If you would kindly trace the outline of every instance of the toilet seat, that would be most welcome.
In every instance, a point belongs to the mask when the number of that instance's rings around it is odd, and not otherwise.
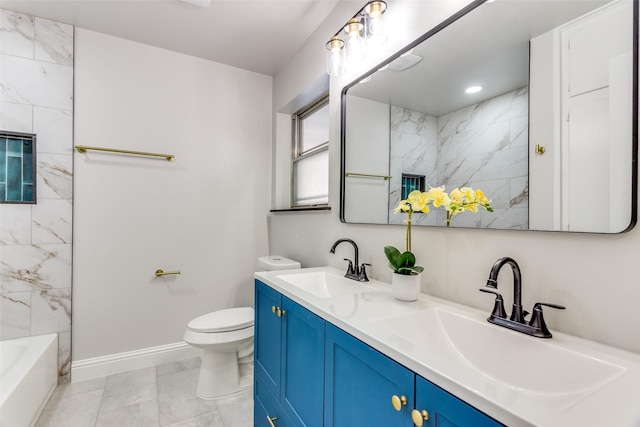
[[[235,331],[247,328],[252,327],[254,323],[254,310],[250,307],[242,307],[238,308],[234,308],[221,310],[205,314],[194,319],[188,324],[188,328],[194,332],[209,333],[218,333]]]

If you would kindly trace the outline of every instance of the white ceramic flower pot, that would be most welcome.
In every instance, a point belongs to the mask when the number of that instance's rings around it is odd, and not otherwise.
[[[396,273],[393,273],[392,278],[392,294],[394,298],[403,301],[416,301],[421,291],[421,274],[408,275],[404,275]]]

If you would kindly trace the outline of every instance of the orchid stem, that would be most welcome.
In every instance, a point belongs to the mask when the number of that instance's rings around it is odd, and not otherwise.
[[[408,212],[407,226],[406,233],[406,247],[407,252],[411,252],[411,220],[412,212]]]

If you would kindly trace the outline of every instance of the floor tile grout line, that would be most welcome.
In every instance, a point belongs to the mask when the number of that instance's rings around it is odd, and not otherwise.
[[[161,417],[160,398],[160,390],[158,378],[159,376],[158,369],[158,365],[156,365],[155,368],[155,372],[156,392],[156,396],[158,420],[158,425],[159,427],[163,426]]]
[[[103,401],[104,399],[104,395],[106,387],[106,379],[108,378],[105,378],[105,382],[103,388],[102,386],[101,392],[100,401],[98,405],[98,409],[96,412],[94,423],[94,427],[97,427],[97,424],[102,406]]]

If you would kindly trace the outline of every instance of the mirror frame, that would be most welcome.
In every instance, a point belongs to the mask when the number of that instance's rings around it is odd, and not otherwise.
[[[356,85],[364,78],[372,74],[384,66],[392,62],[408,51],[425,41],[487,2],[487,0],[475,0],[422,35],[395,53],[342,88],[340,104],[340,156],[341,160],[340,169],[340,222],[350,224],[375,225],[402,225],[400,224],[380,224],[349,222],[345,220],[346,160],[346,96],[349,89]],[[616,235],[627,232],[634,228],[637,222],[638,206],[638,112],[638,70],[639,20],[639,0],[631,0],[633,4],[633,14],[632,31],[633,35],[632,48],[632,86],[633,90],[632,103],[632,119],[631,200],[631,216],[629,225],[623,230],[614,233],[559,230],[545,230],[531,229],[514,231],[562,232],[567,233]],[[512,230],[510,229],[501,229],[466,227],[455,227],[459,230]],[[447,228],[443,225],[428,226],[428,227]]]

